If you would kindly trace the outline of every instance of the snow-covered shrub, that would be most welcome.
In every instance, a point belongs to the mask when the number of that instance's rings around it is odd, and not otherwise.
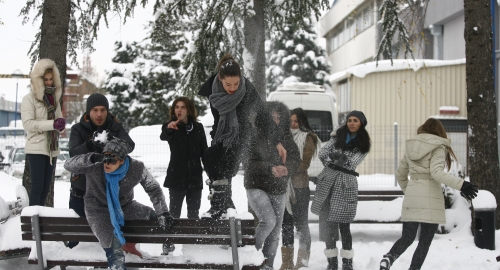
[[[459,191],[452,188],[443,184],[442,183],[442,188],[444,199],[445,204],[446,224],[438,226],[437,234],[446,234],[450,232],[454,228],[458,226],[461,217],[456,217],[451,214],[455,212],[454,209],[459,208],[468,207],[468,203],[461,196]],[[465,178],[464,170],[462,165],[455,160],[453,160],[449,172],[447,167],[445,168],[445,172],[456,177]],[[457,205],[457,201],[459,201],[461,205]]]

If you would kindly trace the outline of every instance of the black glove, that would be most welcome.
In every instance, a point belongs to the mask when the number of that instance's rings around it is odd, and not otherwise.
[[[461,191],[461,195],[468,200],[470,200],[474,199],[477,195],[478,189],[477,190],[477,185],[474,185],[466,181],[464,181],[462,186],[460,190]]]
[[[168,212],[166,212],[164,213],[158,217],[158,222],[160,226],[165,231],[169,230],[174,223],[174,217]]]
[[[91,160],[94,164],[98,164],[103,162],[105,158],[105,154],[95,153],[91,156]]]
[[[344,154],[343,154],[336,152],[332,152],[329,154],[329,158],[330,158],[332,163],[336,165],[342,166],[346,163],[347,159],[347,156]]]

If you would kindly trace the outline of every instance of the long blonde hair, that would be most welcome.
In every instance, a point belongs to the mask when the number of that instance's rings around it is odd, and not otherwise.
[[[447,135],[444,127],[440,121],[436,119],[432,118],[429,118],[426,122],[417,129],[417,134],[426,133],[435,135],[443,138],[447,138]],[[452,161],[451,158],[453,157],[454,160],[457,160],[456,156],[450,146],[446,146],[446,150],[447,148],[445,159],[448,170],[450,170]]]

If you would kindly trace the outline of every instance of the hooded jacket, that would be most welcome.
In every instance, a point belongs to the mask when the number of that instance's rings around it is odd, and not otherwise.
[[[463,184],[463,179],[448,174],[444,171],[445,165],[446,146],[450,146],[451,140],[434,135],[422,133],[413,138],[406,141],[406,150],[396,173],[397,180],[404,193],[401,221],[410,222],[421,222],[437,224],[444,224],[446,221],[445,216],[444,199],[441,186],[441,183],[456,189],[460,190]],[[407,178],[409,174],[411,179]]]
[[[53,124],[55,119],[62,118],[61,106],[59,101],[62,94],[62,86],[60,78],[60,74],[55,64],[55,62],[49,59],[40,59],[35,65],[30,74],[32,91],[23,97],[21,105],[21,117],[23,126],[27,133],[27,138],[25,146],[25,154],[39,154],[46,155],[50,157],[56,157],[59,153],[59,149],[50,153],[47,144],[47,131],[54,130]],[[54,97],[54,101],[56,108],[54,120],[47,120],[47,109],[43,100],[45,89],[43,77],[46,69],[52,68],[53,72],[53,81],[55,88]]]
[[[301,162],[298,148],[289,129],[290,125],[290,117],[289,110],[283,103],[274,101],[275,102],[267,102],[266,109],[269,114],[274,111],[278,112],[280,117],[280,123],[277,128],[284,134],[282,143],[287,152],[286,166],[288,171],[288,175],[276,178],[272,173],[272,167],[282,165],[281,157],[279,156],[275,145],[271,139],[267,139],[265,129],[276,128],[275,122],[271,122],[273,126],[268,126],[258,123],[260,121],[265,121],[265,119],[257,119],[257,133],[253,145],[245,172],[244,179],[244,185],[246,189],[260,189],[269,194],[276,195],[280,195],[286,193],[288,183],[290,179],[297,171]]]

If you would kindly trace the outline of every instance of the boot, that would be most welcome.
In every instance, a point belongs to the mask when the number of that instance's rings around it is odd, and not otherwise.
[[[125,243],[122,247],[123,251],[124,251],[128,253],[133,254],[138,256],[142,259],[143,258],[142,253],[138,250],[136,248],[136,243]]]
[[[280,268],[280,270],[291,270],[294,268],[293,261],[294,252],[294,248],[292,245],[291,247],[283,246],[282,248],[281,246],[282,258],[282,264]]]
[[[351,250],[346,250],[342,249],[340,253],[342,257],[342,270],[353,270],[353,258],[354,252],[351,248]]]
[[[327,270],[337,270],[338,268],[338,249],[336,248],[334,249],[326,249],[325,248],[324,253],[327,258],[328,262]]]
[[[230,179],[225,179],[213,181],[209,179],[206,181],[209,186],[210,193],[208,197],[210,201],[211,207],[207,212],[202,214],[202,219],[219,219],[227,213],[227,205],[233,202],[228,203],[228,197],[231,193],[230,188],[231,190]]]
[[[383,256],[383,258],[380,263],[380,270],[389,270],[391,267],[396,258],[397,257],[389,253]]]
[[[297,262],[294,268],[296,270],[297,270],[302,267],[307,267],[308,265],[309,260],[310,256],[310,250],[308,249],[299,249],[298,252]]]

